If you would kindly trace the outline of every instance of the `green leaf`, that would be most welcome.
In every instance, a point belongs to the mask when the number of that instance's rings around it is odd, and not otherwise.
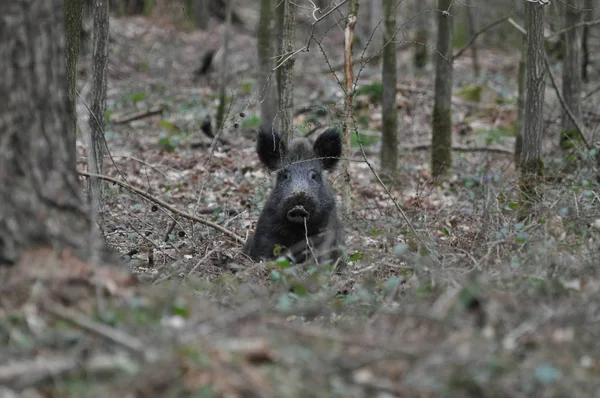
[[[402,255],[408,251],[410,246],[406,243],[398,243],[400,244],[396,244],[393,248],[393,251],[396,256],[400,256]]]
[[[280,257],[279,256],[275,262],[275,265],[280,268],[289,268],[291,265],[290,260],[287,258],[283,256]]]
[[[271,278],[273,281],[277,281],[281,280],[281,274],[276,270],[271,270]]]
[[[355,252],[355,253],[351,255],[348,261],[350,262],[354,262],[358,260],[360,260],[364,258],[364,254],[361,252]]]
[[[561,377],[561,372],[553,366],[549,365],[543,365],[536,368],[535,372],[535,376],[538,380],[544,384],[548,384],[552,383]]]

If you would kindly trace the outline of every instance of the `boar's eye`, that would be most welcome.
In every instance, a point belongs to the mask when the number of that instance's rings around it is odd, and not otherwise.
[[[282,180],[288,180],[290,178],[290,174],[289,170],[283,170],[280,175]]]
[[[311,179],[316,180],[318,178],[318,174],[315,170],[311,170],[309,175]]]

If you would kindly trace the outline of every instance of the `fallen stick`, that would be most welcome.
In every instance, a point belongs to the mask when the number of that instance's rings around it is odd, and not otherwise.
[[[156,115],[162,113],[163,109],[162,107],[154,107],[147,110],[140,111],[127,115],[125,115],[119,118],[115,118],[112,123],[119,124],[124,124],[129,122]]]
[[[232,238],[238,242],[243,244],[246,240],[218,224],[197,217],[188,213],[182,211],[170,205],[142,190],[134,187],[124,182],[108,176],[79,171],[78,173],[83,176],[90,178],[96,178],[114,183],[138,194],[146,199],[171,211],[183,217],[218,230],[223,233]]]

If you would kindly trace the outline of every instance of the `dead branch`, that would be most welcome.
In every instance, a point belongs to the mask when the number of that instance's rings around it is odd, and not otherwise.
[[[134,187],[124,182],[109,176],[88,173],[79,171],[78,174],[90,178],[96,178],[110,182],[111,182],[136,193],[148,200],[172,212],[192,221],[194,221],[206,226],[216,229],[230,237],[236,241],[243,244],[245,240],[231,231],[225,228],[220,225],[207,220],[204,220],[188,213],[182,211],[170,205],[142,190]]]
[[[478,36],[490,29],[501,23],[505,21],[510,17],[506,16],[501,18],[490,23],[482,28],[473,35],[468,43],[459,50],[453,57],[454,60],[459,57],[474,43]]]
[[[141,340],[133,336],[131,336],[120,330],[112,328],[106,325],[95,322],[88,318],[60,305],[45,300],[40,302],[42,308],[53,315],[71,323],[97,335],[120,345],[141,356],[146,359],[147,355],[144,344]]]
[[[546,68],[550,77],[551,81],[561,105],[566,112],[570,119],[573,123],[582,141],[588,150],[592,149],[586,138],[584,133],[584,129],[579,120],[575,116],[572,112],[569,107],[566,103],[562,95],[561,91],[558,87],[556,83],[555,78],[551,70],[550,64],[548,59],[547,54],[544,54],[544,60]]]
[[[507,154],[512,155],[514,151],[501,147],[473,147],[453,145],[452,148],[453,151],[469,153],[478,152],[485,152]],[[418,144],[420,145],[409,146],[405,146],[401,147],[402,150],[409,151],[429,150],[431,148],[431,144]]]
[[[302,326],[274,318],[264,318],[263,322],[268,325],[292,332],[297,336],[312,339],[328,340],[343,344],[379,350],[383,350],[389,353],[396,353],[410,358],[414,358],[427,355],[425,352],[419,352],[413,345],[412,349],[404,347],[391,347],[383,342],[372,342],[365,339],[355,339],[350,336],[339,334],[331,330],[323,330],[312,327]]]
[[[595,19],[597,20],[589,21],[583,21],[579,23],[573,25],[557,31],[546,36],[545,39],[548,39],[553,37],[558,36],[570,30],[576,29],[580,27],[591,26],[595,25],[600,24],[600,19]]]
[[[378,51],[373,54],[368,56],[361,55],[353,58],[352,62],[353,66],[357,64],[363,66],[371,62],[379,60],[382,57],[383,53],[382,51]],[[332,66],[331,68],[325,68],[321,70],[321,73],[324,73],[340,71],[344,69],[344,63],[340,63]],[[413,45],[412,41],[407,43],[398,43],[397,45],[396,52],[404,51]]]
[[[156,106],[145,110],[136,112],[113,119],[113,123],[118,124],[124,124],[133,121],[156,115],[161,114],[163,110],[163,106]]]
[[[96,354],[84,360],[80,360],[73,356],[66,356],[40,357],[30,360],[16,361],[10,362],[0,367],[0,385],[8,386],[20,390],[37,385],[47,380],[69,373],[80,373],[88,375],[117,371],[123,368],[125,361],[131,361],[121,355]]]

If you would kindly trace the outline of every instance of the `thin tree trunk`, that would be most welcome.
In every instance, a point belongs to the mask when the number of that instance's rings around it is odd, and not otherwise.
[[[258,68],[258,82],[260,94],[259,99],[261,102],[261,124],[267,128],[272,128],[277,111],[277,93],[272,73],[273,63],[272,59],[273,53],[273,43],[274,37],[273,33],[274,15],[273,0],[261,0],[260,9],[260,17],[257,29],[257,46]]]
[[[69,115],[69,128],[68,132],[75,141],[77,124],[76,101],[76,88],[77,66],[78,58],[81,47],[81,38],[83,10],[84,0],[74,0],[64,3],[65,21],[67,82],[68,103],[67,107]]]
[[[351,151],[351,131],[353,124],[354,126],[352,109],[354,93],[353,86],[353,75],[352,50],[354,38],[354,32],[359,6],[358,0],[350,0],[349,9],[344,35],[344,59],[345,81],[345,89],[346,93],[345,102],[344,147],[343,145],[342,174],[342,210],[345,214],[349,213],[351,197],[351,180],[349,168],[349,162]]]
[[[109,31],[109,17],[108,0],[94,0],[93,7],[93,16],[94,20],[93,35],[94,47],[92,69],[92,85],[91,92],[92,98],[90,107],[91,111],[89,122],[91,136],[88,140],[88,172],[96,174],[103,174],[103,159],[105,151],[104,130],[105,124],[107,81],[107,74]],[[89,179],[89,190],[92,200],[93,208],[97,210],[99,215],[98,220],[101,224],[103,211],[103,183],[99,180]]]
[[[514,157],[515,167],[519,169],[521,162],[522,149],[523,141],[523,121],[525,105],[525,97],[526,93],[525,89],[526,55],[524,45],[522,45],[518,66],[517,79],[518,80],[517,119],[515,125],[515,132],[516,136]]]
[[[68,107],[67,82],[65,51],[64,9],[61,1],[15,0],[0,4],[0,37],[11,39],[0,41],[0,53],[2,57],[0,64],[0,96],[3,100],[0,109],[0,207],[0,264],[5,265],[17,263],[24,251],[49,247],[64,254],[72,253],[81,259],[87,259],[90,251],[89,232],[92,227],[85,206],[76,172],[75,137],[70,131],[71,116]]]
[[[533,200],[540,198],[536,192],[537,182],[543,171],[543,161],[541,155],[544,95],[545,88],[544,37],[543,32],[545,13],[545,6],[534,2],[526,2],[526,27],[527,31],[526,42],[526,89],[523,134],[523,148],[521,162],[521,176],[520,191],[522,196],[519,215],[521,219],[529,215]]]
[[[220,57],[221,63],[218,67],[220,68],[219,93],[219,105],[217,110],[216,121],[217,131],[221,131],[224,125],[225,119],[225,111],[227,80],[229,45],[231,30],[231,18],[233,6],[233,0],[224,0],[227,2],[225,6],[226,10],[225,23],[222,48],[222,56]]]
[[[192,4],[194,20],[195,24],[199,29],[204,30],[208,29],[209,15],[209,0],[193,0],[193,4]]]
[[[366,38],[371,38],[371,45],[382,42],[384,33],[383,32],[383,14],[382,5],[381,1],[377,0],[373,0],[370,2],[369,15],[369,31],[365,33],[367,33]],[[396,12],[395,8],[393,12]],[[373,33],[372,37],[371,37],[371,33]]]
[[[396,87],[397,80],[396,73],[396,45],[393,37],[396,30],[396,13],[394,0],[383,0],[384,18],[384,24],[382,74],[382,84],[383,88],[382,97],[382,139],[380,157],[381,155],[381,165],[384,176],[392,177],[396,170],[398,153],[397,130]]]
[[[581,113],[581,91],[582,87],[581,72],[581,47],[582,28],[572,28],[565,32],[565,55],[563,65],[562,90],[564,99],[566,104],[577,119],[580,119]],[[564,150],[571,148],[574,142],[580,142],[579,133],[569,116],[567,112],[563,109],[562,116],[562,130],[560,136],[560,147]],[[582,17],[581,9],[583,6],[583,0],[570,0],[566,3],[565,22],[565,29],[582,22]]]
[[[428,51],[427,46],[429,31],[429,23],[430,17],[426,10],[428,5],[427,0],[416,0],[416,26],[413,60],[413,64],[417,72],[422,72],[426,67],[428,59]]]
[[[590,29],[590,26],[584,26],[582,33],[582,44],[581,42],[582,50],[581,77],[584,82],[588,82],[588,75],[587,68],[589,64],[589,46],[588,41]],[[584,21],[589,22],[593,20],[593,13],[594,7],[593,0],[585,0],[585,7]]]
[[[435,89],[432,119],[432,147],[431,158],[432,166],[431,171],[434,178],[443,174],[452,166],[452,154],[451,150],[452,138],[452,127],[451,104],[453,73],[452,57],[453,27],[453,17],[451,13],[447,14],[442,12],[448,10],[452,2],[451,0],[438,0],[438,24],[437,43],[436,66]]]
[[[466,6],[465,8],[467,15],[467,28],[469,37],[473,37],[477,31],[476,25],[477,21],[476,15],[472,15],[477,12],[475,11],[469,6]],[[475,77],[479,77],[480,73],[480,69],[478,60],[477,49],[478,46],[476,41],[470,45],[473,69]]]
[[[288,143],[293,137],[293,95],[294,85],[293,74],[295,61],[295,57],[291,56],[294,50],[296,5],[292,0],[280,0],[278,7],[278,27],[280,40],[279,51],[277,62],[279,66],[277,70],[279,122],[279,129],[281,136],[283,142]]]

